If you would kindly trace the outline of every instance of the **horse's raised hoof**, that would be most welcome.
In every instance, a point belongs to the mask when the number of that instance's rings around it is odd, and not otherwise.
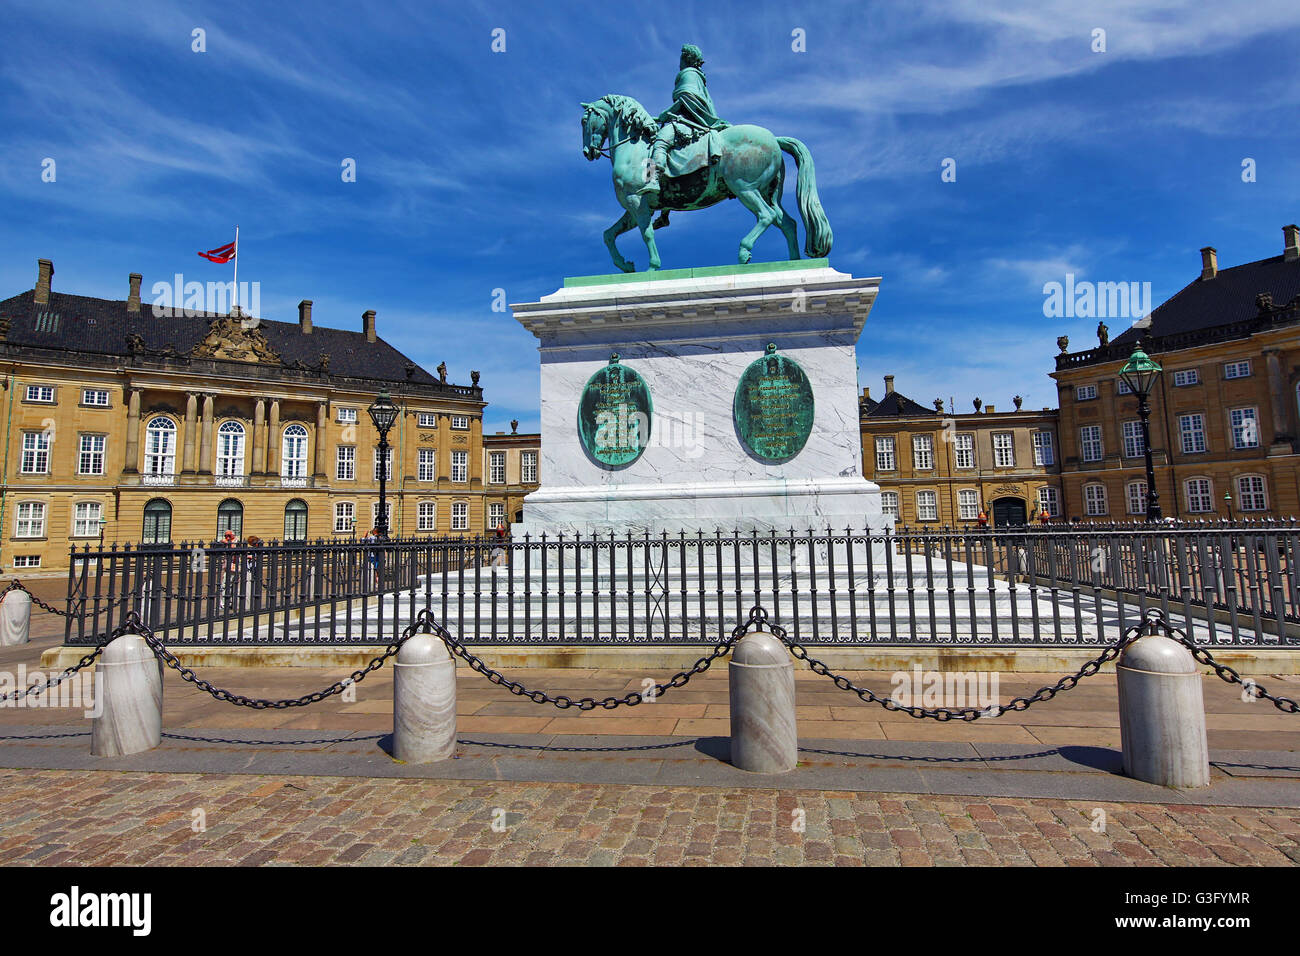
[[[742,250],[739,255],[739,264],[749,264],[751,257],[751,253],[746,251]]]

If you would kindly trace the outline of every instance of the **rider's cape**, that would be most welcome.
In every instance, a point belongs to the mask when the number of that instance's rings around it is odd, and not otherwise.
[[[721,152],[715,133],[730,125],[718,117],[702,71],[695,67],[688,67],[679,71],[675,82],[672,105],[657,118],[659,123],[673,122],[680,130],[684,125],[691,133],[684,143],[679,133],[678,141],[669,153],[667,175],[681,176],[717,161]]]

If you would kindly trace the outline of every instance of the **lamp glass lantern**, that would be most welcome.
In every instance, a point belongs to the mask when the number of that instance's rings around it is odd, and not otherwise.
[[[1135,348],[1127,362],[1120,368],[1119,377],[1137,398],[1141,424],[1145,463],[1147,494],[1147,521],[1156,521],[1162,518],[1158,491],[1156,487],[1152,454],[1150,444],[1150,431],[1149,424],[1150,412],[1149,397],[1162,371],[1161,366],[1147,355],[1139,343]]]
[[[387,538],[389,530],[386,497],[386,487],[388,467],[388,445],[387,436],[398,415],[398,408],[392,401],[389,393],[384,390],[368,408],[368,412],[379,435],[378,462],[380,497],[375,527],[380,537]]]
[[[381,393],[376,400],[368,407],[368,412],[376,428],[382,435],[386,435],[395,422],[398,414],[398,408],[392,401],[389,393],[386,391]]]

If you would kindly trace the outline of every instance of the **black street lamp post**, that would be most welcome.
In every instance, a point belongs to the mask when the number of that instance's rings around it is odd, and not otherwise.
[[[1162,371],[1161,366],[1147,356],[1139,344],[1118,374],[1137,398],[1140,417],[1145,458],[1147,493],[1146,517],[1148,521],[1161,521],[1162,513],[1155,481],[1149,429],[1150,406],[1149,400],[1152,390]]]
[[[398,412],[387,391],[381,393],[373,404],[368,408],[368,412],[379,434],[378,456],[379,490],[380,498],[375,528],[381,538],[388,538],[388,514],[386,504],[386,486],[388,467],[388,453],[389,447],[387,437],[389,431],[395,422]]]

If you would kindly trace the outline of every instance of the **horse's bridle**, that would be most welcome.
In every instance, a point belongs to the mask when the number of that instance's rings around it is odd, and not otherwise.
[[[598,156],[612,159],[612,151],[620,146],[632,141],[633,137],[629,135],[617,143],[614,143],[607,147],[603,146],[598,146],[594,148]],[[591,105],[585,108],[584,119],[584,127],[585,123],[586,115],[597,111]],[[608,128],[606,132],[606,138],[608,135]]]

